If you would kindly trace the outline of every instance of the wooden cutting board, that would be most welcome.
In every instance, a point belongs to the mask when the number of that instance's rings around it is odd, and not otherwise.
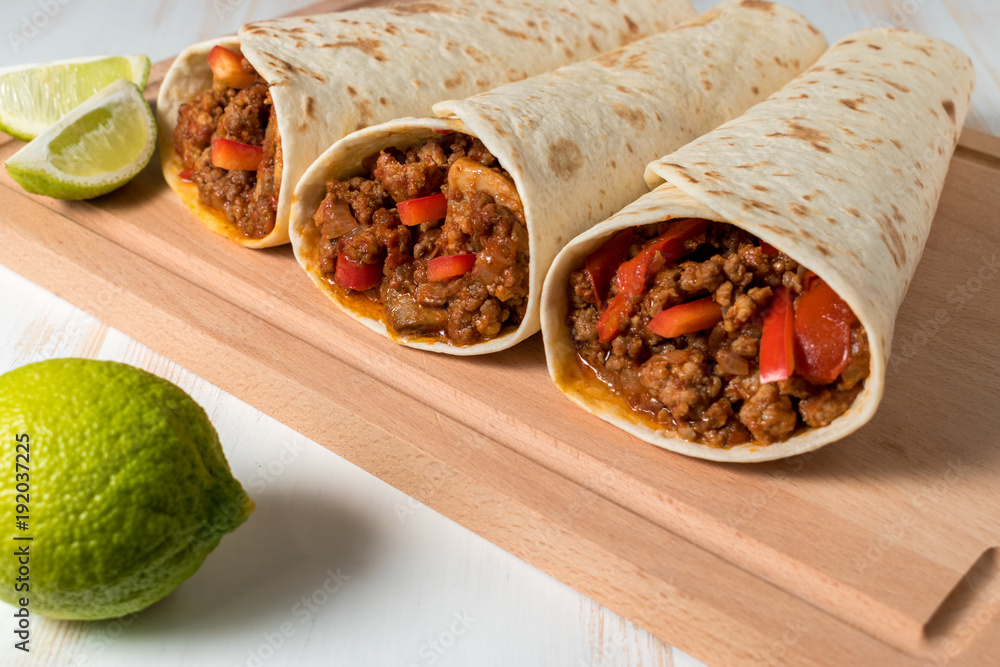
[[[157,156],[138,178],[114,194],[89,202],[61,202],[29,195],[0,173],[0,262],[175,361],[682,649],[713,665],[1000,665],[1000,351],[1000,305],[993,297],[1000,283],[1000,139],[967,130],[956,153],[927,248],[898,319],[885,397],[875,420],[849,438],[809,455],[767,464],[732,466],[687,459],[637,441],[572,406],[549,382],[539,335],[512,350],[486,358],[457,358],[414,351],[388,342],[336,311],[299,268],[289,247],[252,252],[206,231],[179,203],[160,176]],[[155,66],[147,97],[154,99],[166,67]],[[0,141],[0,161],[22,145],[4,136]]]

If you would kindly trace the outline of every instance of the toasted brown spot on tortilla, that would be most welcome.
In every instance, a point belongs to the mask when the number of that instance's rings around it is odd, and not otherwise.
[[[603,51],[598,44],[593,34],[588,35],[588,43],[594,51],[599,53]]]
[[[548,160],[549,167],[556,176],[563,180],[568,180],[583,166],[583,153],[575,141],[565,138],[561,138],[549,145]]]
[[[472,60],[478,64],[482,64],[486,60],[486,55],[481,51],[472,45],[467,45],[464,50],[464,53],[469,56]]]
[[[634,154],[634,150],[633,146],[629,143],[626,143],[626,147],[629,152]]]
[[[761,10],[773,13],[774,10],[773,3],[759,0],[742,0],[740,6],[748,8]]]
[[[309,96],[305,102],[304,112],[306,117],[315,119],[314,110],[315,112],[316,101],[313,97]]]
[[[358,92],[357,91],[353,86],[347,85],[345,88],[346,92],[352,97],[357,96]]]
[[[691,28],[703,26],[710,23],[720,16],[721,12],[716,8],[705,12],[679,26],[681,28]]]
[[[811,144],[815,150],[827,153],[831,152],[829,148],[821,143],[830,141],[829,137],[826,133],[814,128],[807,127],[795,121],[784,121],[788,127],[789,132],[785,133],[774,133],[766,135],[768,138],[785,137],[805,141]]]
[[[792,202],[789,206],[792,212],[801,217],[807,216],[808,212],[808,208],[796,202]]]
[[[751,87],[751,90],[754,95],[758,95],[759,93],[759,88],[755,85]]]
[[[448,79],[444,80],[443,84],[446,89],[451,89],[457,87],[464,81],[465,71],[459,71],[455,77]]]
[[[639,26],[627,15],[623,15],[623,18],[626,23],[629,33],[635,34],[639,32]]]
[[[708,91],[712,90],[713,86],[713,85],[710,80],[706,79],[703,79],[701,83],[705,90]]]
[[[388,106],[389,102],[387,98],[385,97],[380,97],[378,101],[381,106]]]
[[[860,97],[855,99],[840,99],[839,102],[843,105],[855,111],[858,111],[864,113],[868,113],[863,109],[861,109],[858,107],[864,103],[864,97]]]
[[[867,43],[867,47],[876,50],[882,50],[882,47],[874,44],[869,43],[868,45]]]
[[[617,163],[615,160],[611,160],[610,163],[610,164],[613,169],[616,168],[617,168]]]
[[[538,35],[533,35],[519,31],[509,29],[498,25],[497,30],[505,35],[510,37],[527,41],[530,40],[542,43],[544,41],[542,37]]]
[[[414,28],[413,31],[414,33],[426,36],[431,36],[432,33],[425,29],[421,28]]]
[[[414,3],[405,4],[389,8],[390,11],[397,15],[405,15],[425,13],[449,13],[450,8],[440,4],[429,2],[412,2]]]
[[[614,113],[638,130],[645,130],[648,117],[642,110],[628,107],[620,103],[614,103],[613,106]]]
[[[494,129],[498,135],[504,138],[509,137],[509,132],[505,126],[499,121],[492,117],[487,117],[487,121]]]
[[[880,80],[894,88],[900,92],[909,93],[910,89],[906,86],[892,81],[884,78],[885,77],[878,77]]]
[[[827,257],[832,257],[832,252],[825,245],[821,244],[816,244],[816,250],[823,255]]]
[[[370,56],[379,62],[387,62],[389,59],[381,49],[383,43],[379,40],[366,38],[360,38],[353,40],[346,40],[324,44],[319,48],[355,48]]]
[[[841,183],[847,183],[846,180],[836,176],[822,172],[816,171],[817,175],[819,175],[831,180]]]
[[[891,139],[890,141],[895,147],[901,151],[903,151],[904,147],[902,143],[895,139]]]
[[[361,129],[370,125],[374,119],[374,115],[371,103],[370,101],[363,99],[357,102],[356,105],[358,111],[359,125],[357,129]]]
[[[877,220],[882,230],[881,237],[887,248],[892,256],[897,268],[901,268],[902,264],[906,261],[907,253],[903,237],[898,228],[884,212]],[[902,222],[902,216],[894,205],[895,213]]]
[[[943,100],[941,104],[944,109],[952,121],[955,122],[956,118],[955,113],[955,106],[952,100]]]
[[[837,220],[827,216],[826,221],[830,224],[834,225],[839,224]]]
[[[741,205],[744,210],[748,210],[751,208],[759,210],[763,210],[773,215],[778,215],[778,211],[771,205],[756,200],[741,198]]]
[[[603,66],[611,68],[615,67],[623,55],[622,49],[616,49],[600,55],[594,58],[592,61]],[[563,50],[569,55],[571,53],[568,48]],[[619,86],[620,90],[628,91],[623,86]]]
[[[753,185],[752,184],[752,188],[758,191],[766,192],[771,190],[765,186],[757,184]]]

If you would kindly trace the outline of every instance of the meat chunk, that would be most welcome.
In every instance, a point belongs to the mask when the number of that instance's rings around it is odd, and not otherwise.
[[[174,149],[186,169],[191,170],[191,180],[195,183],[202,203],[223,213],[228,221],[249,238],[262,238],[271,233],[275,225],[283,161],[279,132],[269,86],[260,78],[242,91],[230,88],[215,80],[212,88],[179,108],[177,125],[174,132]],[[211,158],[211,142],[218,137],[264,148],[264,157],[257,171],[224,170],[214,165]],[[244,59],[244,69],[253,70]]]
[[[439,191],[445,179],[445,168],[435,160],[438,156],[426,151],[423,154],[431,159],[422,160],[419,151],[411,152],[417,159],[412,161],[409,153],[403,162],[388,151],[382,151],[377,159],[376,166],[372,173],[372,178],[383,186],[396,203],[433,194]]]
[[[789,398],[781,394],[774,383],[768,383],[761,386],[751,398],[744,402],[739,414],[740,422],[744,424],[753,435],[755,439],[763,443],[772,443],[785,438],[795,429],[797,421],[797,414]]]
[[[217,84],[211,89],[203,93],[190,102],[181,105],[178,114],[178,122],[173,135],[175,151],[186,169],[193,169],[204,151],[210,148],[211,141],[226,107],[235,95],[237,91]]]
[[[383,265],[385,276],[379,292],[388,325],[401,334],[441,338],[462,346],[499,336],[504,327],[522,322],[527,307],[529,275],[528,237],[520,201],[512,181],[480,141],[458,132],[439,138],[433,138],[405,150],[387,149],[364,163],[368,165],[365,175],[327,183],[327,195],[314,217],[320,238],[320,269],[329,280],[334,278],[338,253],[355,262]],[[446,219],[408,227],[401,225],[395,206],[402,201],[427,196],[442,191],[449,199]],[[438,282],[427,281],[427,263],[440,255],[476,254],[474,267],[464,275]],[[352,221],[345,226],[343,205],[347,204]],[[461,170],[464,177],[455,179],[453,170]]]
[[[650,394],[666,407],[675,419],[699,420],[706,410],[720,395],[722,388],[722,380],[710,373],[705,355],[698,350],[676,350],[671,352],[652,356],[641,368],[641,379]]]
[[[631,316],[619,334],[607,342],[600,342],[597,325],[605,305],[597,302],[585,267],[570,274],[568,289],[569,310],[566,321],[580,362],[588,367],[632,409],[646,413],[682,437],[716,447],[728,447],[752,441],[767,444],[788,438],[801,428],[826,426],[846,411],[859,394],[871,364],[866,333],[858,322],[851,329],[851,359],[835,383],[820,388],[797,375],[775,383],[761,384],[759,356],[764,317],[778,287],[786,287],[794,298],[803,292],[807,269],[782,253],[767,250],[750,234],[725,223],[710,223],[694,237],[685,241],[683,258],[664,264],[653,276],[647,276],[644,292],[633,298]],[[665,339],[649,331],[648,323],[663,310],[707,296],[722,307],[723,320],[703,330]],[[634,228],[629,258],[636,257],[651,239],[666,232],[673,221]]]

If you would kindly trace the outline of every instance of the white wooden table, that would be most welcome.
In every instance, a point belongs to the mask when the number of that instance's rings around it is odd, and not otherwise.
[[[696,665],[702,664],[229,395],[17,275],[0,266],[0,373],[46,357],[81,356],[129,362],[175,381],[205,407],[219,430],[231,467],[258,504],[248,523],[226,538],[195,575],[168,598],[130,619],[87,623],[59,622],[34,617],[30,655],[13,649],[9,630],[0,622],[0,665],[376,665],[523,665],[527,666]],[[162,0],[5,0],[0,17],[0,66],[104,53],[146,53],[155,61],[169,57],[190,43],[232,32],[242,23],[284,13],[311,4],[311,0]],[[977,88],[967,126],[1000,136],[1000,3],[995,0],[789,0],[833,41],[857,29],[873,26],[902,26],[942,37],[968,52],[977,66]],[[694,0],[699,11],[713,6],[715,0]]]

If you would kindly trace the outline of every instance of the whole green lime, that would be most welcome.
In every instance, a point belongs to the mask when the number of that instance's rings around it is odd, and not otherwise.
[[[56,359],[23,366],[0,377],[0,544],[0,599],[17,606],[27,597],[29,612],[63,619],[94,619],[115,617],[142,609],[164,597],[193,574],[223,537],[245,521],[254,505],[231,473],[216,432],[203,409],[181,389],[166,380],[125,364],[79,359]]]

